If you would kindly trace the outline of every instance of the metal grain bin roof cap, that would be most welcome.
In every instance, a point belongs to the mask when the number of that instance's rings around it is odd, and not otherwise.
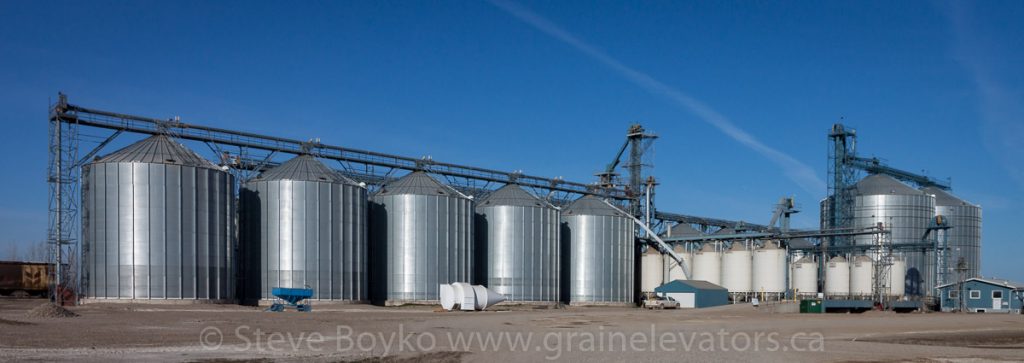
[[[517,185],[512,184],[508,184],[493,192],[485,198],[478,202],[477,208],[482,208],[490,206],[510,206],[533,207],[540,207],[555,208],[551,204],[527,192]]]
[[[671,236],[676,237],[687,237],[702,236],[703,233],[695,229],[690,225],[686,223],[679,223],[671,228]]]
[[[405,176],[399,179],[384,185],[376,195],[380,196],[395,195],[405,195],[409,194],[416,195],[445,196],[450,196],[460,198],[471,199],[471,198],[446,185],[442,184],[426,173],[421,171],[416,171]]]
[[[845,257],[841,256],[837,256],[830,259],[829,262],[847,262],[847,260]]]
[[[864,255],[859,255],[855,257],[854,258],[853,260],[855,263],[872,262],[874,261],[869,257]]]
[[[725,235],[736,234],[735,230],[731,228],[727,227],[725,227],[713,233],[712,235]]]
[[[356,182],[331,169],[311,155],[300,155],[267,171],[261,173],[257,180],[265,181],[274,180],[309,181],[359,185]]]
[[[813,257],[809,256],[805,256],[796,261],[796,264],[810,264],[815,263]]]
[[[746,248],[744,244],[738,241],[733,243],[732,243],[728,251],[742,251],[746,250]]]
[[[927,194],[934,195],[936,198],[936,205],[941,206],[974,206],[973,204],[956,197],[941,189],[934,187],[927,187],[922,189],[923,192]]]
[[[154,135],[116,151],[95,161],[95,163],[139,163],[168,164],[215,169],[220,169],[219,167],[178,142],[174,141],[165,135]]]
[[[914,189],[903,183],[889,176],[878,174],[874,174],[866,177],[857,183],[854,188],[857,195],[882,195],[886,194],[905,195],[923,195],[924,193],[918,190]]]
[[[565,208],[562,213],[564,215],[582,215],[605,216],[619,216],[626,217],[626,215],[620,210],[610,205],[604,201],[594,196],[587,195],[578,199]]]

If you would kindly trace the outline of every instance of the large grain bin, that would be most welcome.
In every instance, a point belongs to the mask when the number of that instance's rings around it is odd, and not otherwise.
[[[864,178],[854,186],[853,228],[868,228],[883,222],[891,232],[890,237],[892,245],[922,244],[928,226],[935,213],[935,197],[910,187],[888,176],[875,174]],[[933,260],[934,254],[922,248],[915,250],[902,250],[907,262],[907,280],[906,293],[919,296],[930,295],[935,281]],[[854,243],[858,245],[872,245],[876,243],[874,235],[854,236]]]
[[[663,255],[655,248],[651,245],[641,257],[641,292],[653,292],[655,288],[661,286],[664,282],[664,274],[665,260]]]
[[[628,305],[634,303],[635,228],[633,220],[622,211],[593,196],[585,196],[572,203],[562,211],[563,228],[562,239],[566,248],[563,252],[563,272],[568,282],[562,284],[564,299],[572,305]]]
[[[721,253],[718,252],[714,244],[709,242],[704,244],[701,249],[695,252],[693,256],[693,274],[692,279],[697,280],[706,281],[717,285],[721,285]]]
[[[947,230],[938,232],[945,234],[947,243],[949,248],[947,276],[958,276],[956,269],[958,261],[962,258],[966,264],[966,269],[963,278],[980,277],[981,259],[982,214],[980,206],[972,204],[935,187],[929,187],[922,190],[927,194],[935,196],[935,215],[944,217],[946,221],[952,228]]]
[[[753,289],[755,293],[783,293],[786,289],[786,251],[780,248],[776,242],[766,242],[763,246],[754,250],[753,255]]]
[[[477,278],[489,288],[506,296],[507,301],[516,303],[529,302],[557,302],[559,298],[559,273],[560,269],[559,212],[554,206],[536,197],[515,185],[505,185],[477,203],[476,211],[478,215],[476,229],[478,254],[481,258],[475,260],[481,273]]]
[[[853,258],[850,268],[850,297],[870,298],[873,294],[874,280],[874,262],[870,257],[861,255]]]
[[[828,297],[841,298],[845,298],[849,296],[850,288],[850,264],[846,258],[841,256],[832,257],[826,264],[825,269],[825,277],[824,292]]]
[[[901,297],[905,295],[905,290],[906,262],[901,258],[897,258],[892,261],[888,282],[886,285],[889,296],[897,297]]]
[[[804,256],[792,264],[791,273],[792,288],[797,295],[801,297],[813,297],[817,295],[818,291],[818,265],[812,256]]]
[[[414,172],[385,185],[371,199],[370,226],[371,298],[386,305],[399,305],[407,303],[436,303],[439,299],[439,285],[457,282],[471,282],[473,267],[473,199],[441,183],[423,172]]]
[[[228,173],[167,136],[157,135],[133,144],[84,166],[82,172],[83,273],[84,293],[87,299],[154,300],[183,300],[217,302],[234,301],[235,283],[234,179]]]
[[[726,288],[731,293],[747,293],[752,291],[752,252],[745,245],[742,241],[734,241],[731,247],[722,254],[721,273],[721,286]]]
[[[296,288],[310,287],[314,290],[313,300],[344,302],[364,302],[368,300],[367,243],[367,189],[332,170],[311,155],[301,155],[265,172],[243,185],[240,203],[241,245],[245,259],[244,300],[266,300],[274,298],[270,291],[275,287]]]

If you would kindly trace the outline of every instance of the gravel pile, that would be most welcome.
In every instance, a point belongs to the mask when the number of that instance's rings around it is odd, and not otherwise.
[[[58,306],[52,303],[45,303],[29,311],[26,316],[30,318],[64,318],[77,317],[79,315],[60,306]]]

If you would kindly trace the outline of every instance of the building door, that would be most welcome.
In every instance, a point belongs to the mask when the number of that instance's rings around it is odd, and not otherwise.
[[[998,309],[1002,309],[1003,291],[999,290],[996,290],[992,291],[992,308],[998,310]]]
[[[695,308],[695,293],[668,293],[667,295],[671,297],[680,303],[680,308]]]

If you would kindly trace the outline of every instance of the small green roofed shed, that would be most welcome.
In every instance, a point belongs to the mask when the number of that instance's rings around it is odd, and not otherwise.
[[[698,280],[673,280],[654,289],[658,295],[670,297],[679,302],[681,308],[703,308],[724,305],[728,304],[728,290],[721,286],[706,281]]]

